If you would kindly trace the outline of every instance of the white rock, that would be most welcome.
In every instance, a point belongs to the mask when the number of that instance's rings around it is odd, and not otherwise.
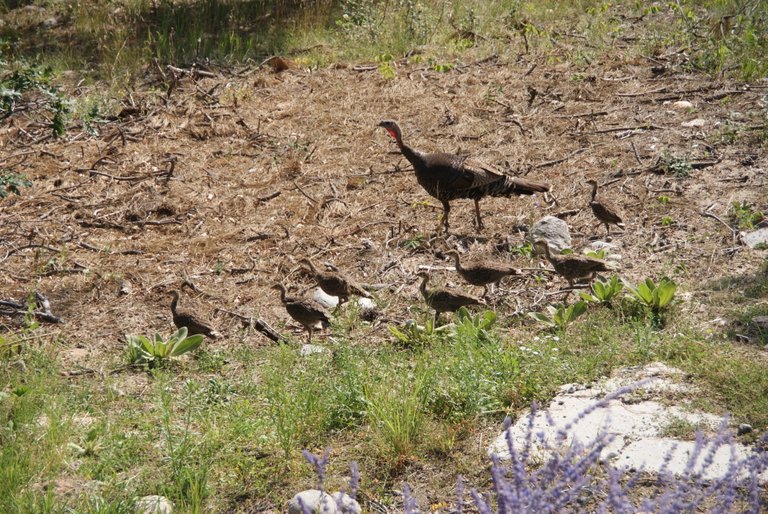
[[[535,413],[532,430],[534,434],[542,433],[550,449],[534,444],[537,458],[545,459],[549,453],[578,441],[587,447],[600,433],[614,437],[600,455],[617,467],[657,472],[661,470],[668,452],[673,452],[667,468],[671,473],[683,473],[696,442],[664,437],[664,431],[671,421],[682,420],[694,426],[706,426],[716,431],[721,422],[721,417],[710,414],[670,405],[663,399],[675,396],[696,394],[695,386],[685,382],[684,372],[659,362],[640,367],[622,368],[610,378],[601,381],[591,388],[570,384],[563,386],[547,408]],[[715,453],[713,463],[705,471],[703,476],[708,479],[722,477],[732,463],[749,457],[752,451],[740,445],[726,445]],[[556,433],[607,394],[641,380],[646,380],[636,393],[626,393],[623,398],[615,399],[590,412],[570,428],[564,441],[559,441]],[[530,417],[523,415],[509,430],[516,447],[523,447]],[[502,433],[490,446],[489,453],[494,453],[504,460],[509,458],[506,433]],[[705,448],[693,470],[702,471],[702,460],[708,452]],[[768,481],[768,472],[761,475],[761,481]]]
[[[336,492],[331,495],[335,502],[338,509],[340,507],[342,514],[361,514],[361,507],[357,501],[347,494],[340,492]]]
[[[571,239],[567,223],[561,219],[553,216],[546,216],[533,224],[529,236],[531,243],[539,239],[543,239],[549,243],[550,248],[553,253],[558,253],[567,248],[571,248]]]
[[[288,501],[288,510],[289,514],[303,514],[302,503],[311,511],[318,514],[336,514],[338,511],[335,500],[328,494],[315,489],[310,489],[298,493]]]
[[[688,101],[684,100],[680,100],[675,102],[671,104],[674,108],[683,110],[688,109],[690,109],[694,107],[692,103]]]
[[[324,353],[330,353],[329,349],[325,347],[319,345],[309,344],[303,344],[300,350],[300,356],[304,357],[315,354]]]
[[[158,495],[149,495],[138,499],[135,503],[136,514],[171,514],[173,511],[173,504],[166,497]]]
[[[598,240],[591,243],[588,248],[593,251],[598,251],[603,250],[609,253],[618,247],[616,245],[608,242]]]
[[[325,307],[330,309],[334,308],[338,305],[339,301],[339,297],[329,295],[325,293],[322,289],[318,288],[313,292],[313,298],[319,303]]]
[[[760,244],[768,245],[768,228],[762,228],[742,235],[742,239],[746,245],[753,249]]]
[[[357,299],[357,302],[360,308],[364,310],[375,310],[376,308],[376,304],[370,299],[362,297],[361,297]]]
[[[689,128],[699,127],[703,127],[707,124],[706,120],[699,118],[697,118],[681,124],[681,126]]]

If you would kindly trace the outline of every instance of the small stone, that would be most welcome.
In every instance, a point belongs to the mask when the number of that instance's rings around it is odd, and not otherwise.
[[[740,424],[738,428],[737,434],[740,435],[744,435],[749,433],[752,432],[753,428],[751,425],[747,424]]]
[[[323,353],[327,353],[329,352],[328,348],[319,345],[309,344],[303,344],[300,350],[300,356],[304,357],[315,354]]]
[[[342,492],[336,492],[331,495],[335,502],[338,510],[340,508],[342,514],[361,514],[361,509],[360,505],[357,501],[347,494]]]
[[[742,235],[742,238],[745,244],[754,250],[759,245],[768,245],[768,228],[762,228]]]
[[[123,280],[122,282],[121,280],[120,288],[118,292],[119,295],[130,295],[132,292],[132,287],[131,282],[127,280]]]
[[[616,245],[608,242],[598,240],[593,242],[589,244],[589,249],[593,251],[598,251],[603,250],[607,253],[609,253],[617,247]]]
[[[558,253],[567,248],[571,248],[571,239],[567,223],[561,219],[553,216],[546,216],[533,224],[529,237],[532,244],[539,239],[543,239],[549,244],[550,250],[554,253]]]
[[[694,107],[692,103],[688,101],[684,100],[680,100],[671,104],[674,108],[682,110],[686,109],[690,109]]]
[[[756,316],[752,318],[752,322],[758,327],[765,330],[768,330],[768,316]]]
[[[336,503],[332,497],[326,493],[314,489],[310,489],[298,493],[288,501],[288,510],[289,514],[303,514],[302,504],[313,513],[322,514],[336,514],[338,511]]]
[[[313,294],[313,298],[319,303],[325,307],[329,309],[335,308],[339,302],[339,298],[335,296],[327,295],[321,288],[317,288]]]
[[[374,310],[376,309],[376,305],[372,300],[367,298],[361,297],[362,298],[358,298],[357,302],[360,308],[364,310]]]
[[[699,118],[686,122],[682,122],[681,126],[688,128],[702,127],[706,125],[706,120]]]
[[[149,495],[138,499],[135,504],[136,514],[171,514],[173,511],[173,504],[166,497],[158,495]]]

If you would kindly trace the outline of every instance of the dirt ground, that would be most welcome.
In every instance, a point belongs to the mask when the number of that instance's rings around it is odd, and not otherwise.
[[[0,202],[0,299],[18,301],[35,289],[49,298],[51,311],[65,323],[43,323],[43,329],[60,342],[63,369],[102,368],[125,348],[123,334],[172,332],[169,292],[187,282],[182,302],[211,321],[225,336],[216,346],[275,344],[257,332],[244,332],[239,320],[217,309],[258,317],[287,334],[293,327],[271,286],[281,280],[296,292],[310,286],[295,264],[303,257],[332,264],[373,288],[381,310],[378,320],[350,335],[352,344],[375,345],[392,339],[385,325],[413,317],[412,306],[421,304],[415,275],[418,265],[451,266],[434,252],[454,245],[473,257],[490,257],[530,269],[548,265],[508,251],[524,242],[527,228],[544,215],[559,215],[569,223],[577,252],[605,233],[588,208],[588,178],[600,181],[602,194],[623,209],[626,231],[612,236],[624,263],[621,275],[630,280],[674,275],[693,321],[706,323],[724,314],[709,300],[721,281],[755,274],[767,252],[747,249],[731,228],[732,202],[748,202],[757,210],[767,211],[765,135],[768,82],[746,85],[677,72],[655,73],[653,61],[615,56],[582,71],[570,65],[486,60],[439,73],[421,65],[399,63],[396,80],[387,80],[374,68],[337,67],[311,71],[294,67],[277,74],[270,69],[212,70],[216,77],[180,76],[170,93],[158,72],[149,70],[116,119],[99,124],[96,137],[73,125],[63,139],[52,139],[50,129],[22,112],[0,127],[3,167],[28,176],[33,186]],[[385,131],[375,126],[382,118],[399,120],[406,142],[419,149],[465,153],[515,174],[548,181],[553,193],[532,197],[484,199],[481,203],[486,229],[478,234],[471,200],[452,202],[451,233],[444,242],[433,237],[442,211],[439,203],[424,192]],[[565,282],[555,277],[540,283],[532,270],[524,279],[503,283],[496,308],[502,321],[515,313],[540,309]],[[663,162],[683,162],[693,165],[687,178],[664,171]],[[437,272],[433,282],[464,287],[454,272]],[[76,87],[77,77],[70,77],[72,96],[92,94],[96,90]],[[12,329],[22,320],[5,317],[1,323]]]
[[[311,71],[294,68],[278,74],[267,68],[196,80],[183,75],[169,96],[163,93],[159,75],[148,73],[143,86],[126,99],[120,118],[100,125],[95,137],[75,125],[62,140],[46,137],[50,129],[19,114],[1,129],[4,166],[29,177],[34,186],[2,201],[0,298],[19,299],[34,289],[42,292],[65,323],[45,325],[66,345],[118,349],[123,334],[171,330],[168,292],[187,279],[197,290],[186,289],[185,302],[209,318],[217,307],[275,323],[287,318],[270,286],[277,280],[307,286],[295,263],[303,256],[331,263],[365,283],[381,287],[379,295],[387,298],[386,318],[405,319],[410,305],[418,301],[414,272],[418,265],[450,266],[432,253],[446,244],[433,238],[441,206],[422,190],[385,131],[374,126],[388,117],[400,121],[406,142],[421,150],[455,151],[552,184],[552,195],[481,201],[486,228],[481,235],[474,228],[472,202],[454,201],[448,243],[471,255],[510,260],[509,247],[523,243],[526,227],[546,214],[561,215],[572,229],[576,251],[603,234],[587,205],[589,177],[604,184],[601,192],[624,210],[627,229],[612,241],[620,247],[627,279],[673,275],[689,293],[700,293],[715,276],[753,273],[764,252],[747,250],[719,220],[701,215],[706,211],[729,223],[732,202],[749,202],[758,210],[767,209],[765,143],[754,128],[765,124],[767,84],[744,85],[679,74],[655,76],[650,61],[617,59],[595,64],[587,74],[563,65],[485,61],[441,73],[416,65],[400,65],[397,80],[386,80],[375,70],[340,68]],[[531,280],[511,284],[499,308],[501,315],[541,302],[541,293],[564,284],[535,285]],[[694,165],[688,178],[662,172],[660,160],[678,158]],[[220,313],[212,320],[232,341],[241,338],[240,321]],[[518,256],[516,264],[528,268],[545,264]],[[443,273],[435,282],[460,284],[456,276]],[[248,344],[272,344],[257,333]],[[380,329],[365,344],[389,335]],[[681,99],[692,103],[688,108],[673,104]],[[94,91],[73,89],[74,96]]]

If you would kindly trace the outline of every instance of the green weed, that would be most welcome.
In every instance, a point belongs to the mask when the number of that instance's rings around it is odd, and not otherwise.
[[[613,275],[607,282],[599,279],[594,281],[591,286],[591,293],[583,292],[579,293],[581,298],[588,302],[598,303],[607,305],[611,305],[612,302],[624,288],[624,284],[617,275]]]
[[[664,321],[664,312],[672,301],[677,289],[677,284],[671,279],[664,277],[657,284],[651,278],[647,278],[644,282],[640,282],[636,287],[626,284],[627,289],[631,292],[630,298],[641,303],[651,315],[652,319],[656,325],[663,325]]]
[[[280,348],[273,356],[264,371],[263,393],[268,407],[269,416],[273,425],[276,439],[286,461],[290,461],[290,457],[298,448],[311,446],[325,429],[329,419],[330,407],[326,403],[328,384],[327,374],[323,372],[324,356],[320,353],[302,359],[291,348]]]
[[[533,312],[529,314],[532,318],[548,327],[553,329],[559,333],[564,333],[569,325],[576,319],[585,313],[587,309],[587,302],[583,301],[579,301],[567,306],[561,304],[556,306],[551,305],[547,306],[547,312]]]
[[[32,183],[25,175],[16,173],[10,170],[4,169],[0,169],[0,199],[4,198],[11,194],[21,195],[21,187],[31,187]]]
[[[157,332],[152,339],[142,335],[126,335],[126,340],[128,344],[128,359],[133,364],[138,363],[153,366],[172,358],[181,356],[198,348],[204,340],[204,336],[198,334],[187,337],[187,327],[182,327],[166,340]]]
[[[370,421],[376,435],[382,442],[384,455],[390,458],[395,463],[406,461],[412,457],[416,447],[423,435],[422,430],[426,421],[425,406],[427,402],[427,395],[432,378],[428,370],[418,367],[412,371],[400,370],[404,373],[392,374],[392,369],[387,373],[381,374],[363,384],[363,395],[365,399],[367,417]]]
[[[755,226],[765,219],[765,215],[762,211],[755,209],[754,205],[743,201],[741,202],[733,202],[731,206],[733,210],[731,216],[733,220],[741,230],[753,230]]]
[[[659,166],[663,173],[671,175],[678,178],[686,178],[690,176],[693,170],[693,168],[688,158],[684,157],[674,156],[668,153],[665,153],[660,160]]]

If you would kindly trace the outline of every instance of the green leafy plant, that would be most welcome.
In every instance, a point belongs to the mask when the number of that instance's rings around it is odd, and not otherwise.
[[[423,243],[425,242],[426,238],[423,234],[417,234],[403,242],[403,247],[409,250],[416,250],[422,247]]]
[[[143,335],[126,335],[126,339],[128,343],[129,359],[131,363],[146,363],[152,365],[162,362],[170,358],[179,356],[197,349],[203,341],[204,337],[200,334],[187,337],[187,327],[182,327],[166,340],[158,332],[151,339]]]
[[[663,216],[661,219],[661,225],[665,227],[671,226],[675,223],[674,222],[673,218],[669,216]]]
[[[579,297],[588,302],[606,304],[610,305],[612,302],[624,288],[624,285],[617,275],[613,275],[608,281],[598,280],[592,283],[591,289],[591,293],[581,292]]]
[[[569,324],[586,312],[588,304],[584,301],[579,301],[567,306],[561,304],[556,306],[547,306],[547,312],[533,312],[529,314],[532,318],[550,328],[554,329],[558,332],[564,332]]]
[[[631,292],[630,298],[641,303],[651,314],[655,324],[661,324],[663,321],[663,312],[669,305],[673,299],[678,285],[671,279],[667,277],[663,277],[657,284],[651,278],[647,278],[644,282],[640,282],[636,287],[626,284],[627,289]]]
[[[407,322],[399,328],[391,325],[388,328],[402,346],[409,347],[423,346],[429,342],[435,333],[434,321],[430,316],[423,326],[419,325],[411,320]]]
[[[689,159],[685,157],[675,156],[666,152],[660,159],[659,166],[662,172],[666,174],[672,175],[678,178],[685,178],[690,176],[693,170],[692,164],[690,163]]]
[[[595,258],[600,259],[605,259],[607,255],[607,251],[604,249],[601,249],[597,250],[584,252],[586,256]]]
[[[665,195],[660,195],[657,199],[658,203],[661,205],[668,205],[670,201],[670,197]]]
[[[739,229],[746,230],[754,229],[756,225],[765,219],[765,213],[755,209],[753,205],[743,201],[741,202],[733,202],[732,205],[733,211],[732,218],[738,225]]]
[[[509,249],[509,253],[512,255],[520,255],[529,258],[531,258],[533,254],[533,245],[527,241],[522,244],[517,246],[511,246]]]
[[[476,339],[480,341],[490,341],[490,331],[497,319],[497,314],[493,311],[485,311],[478,314],[474,315],[465,307],[461,307],[456,314],[456,332],[459,337],[464,336]]]
[[[395,68],[393,62],[393,56],[389,54],[383,54],[376,57],[376,62],[379,62],[378,70],[381,76],[386,79],[391,80],[395,79],[396,75]]]
[[[20,187],[30,187],[32,184],[25,175],[15,173],[9,170],[4,169],[0,169],[0,199],[7,197],[10,194],[21,195]]]
[[[47,101],[38,103],[50,111],[53,115],[50,123],[54,136],[59,137],[63,136],[66,130],[65,121],[71,110],[71,101],[65,98],[56,86],[50,85],[53,74],[51,67],[42,68],[36,65],[32,65],[22,62],[17,70],[0,78],[0,108],[3,112],[0,119],[10,117],[17,110],[17,106],[23,101],[27,91],[38,91]]]

